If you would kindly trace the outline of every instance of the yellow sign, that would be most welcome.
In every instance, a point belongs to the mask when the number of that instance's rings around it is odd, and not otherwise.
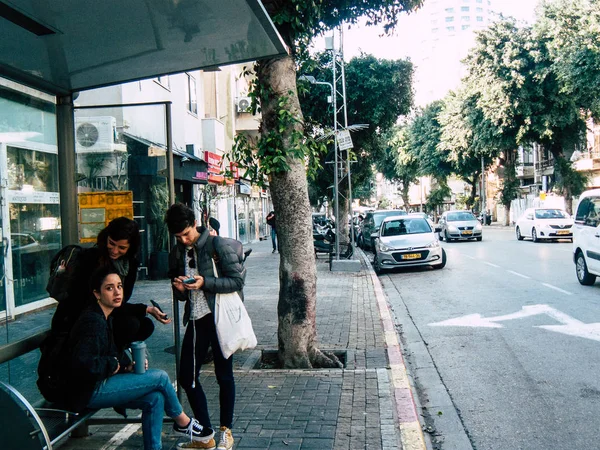
[[[542,200],[542,201],[546,199],[546,192],[541,192],[540,195],[540,200]]]
[[[79,212],[79,241],[83,243],[96,242],[97,235],[112,220],[119,217],[127,217],[133,220],[133,195],[132,191],[105,191],[101,192],[87,192],[78,194]]]

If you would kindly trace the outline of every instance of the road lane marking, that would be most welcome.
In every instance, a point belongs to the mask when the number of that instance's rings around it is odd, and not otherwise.
[[[514,271],[510,270],[507,269],[508,272],[512,274],[526,279],[530,279],[530,277]]]
[[[543,283],[541,284],[549,288],[565,294],[568,295],[573,295],[571,292],[567,291],[552,285],[547,283]]]
[[[486,261],[482,261],[486,264],[492,267],[499,268],[500,268],[500,266]]]
[[[470,259],[476,260],[478,258],[465,254],[462,255]]]

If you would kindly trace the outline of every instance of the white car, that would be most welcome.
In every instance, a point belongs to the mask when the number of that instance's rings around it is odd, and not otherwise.
[[[580,197],[573,227],[573,257],[576,269],[576,274],[579,282],[583,285],[593,285],[600,274],[600,189],[594,189],[583,193]]]
[[[381,224],[377,237],[374,241],[375,245],[374,268],[378,274],[387,269],[402,267],[423,266],[430,266],[436,269],[442,269],[446,264],[446,254],[435,233],[440,229],[433,229],[425,219],[409,215],[386,217]]]
[[[515,227],[516,238],[521,241],[525,238],[531,238],[533,242],[537,242],[541,240],[573,239],[572,228],[573,224],[573,220],[565,210],[553,208],[529,208],[524,213],[517,221]]]

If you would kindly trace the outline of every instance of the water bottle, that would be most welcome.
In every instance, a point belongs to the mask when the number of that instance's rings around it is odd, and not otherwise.
[[[134,365],[134,373],[141,374],[145,373],[146,350],[146,346],[145,342],[141,341],[137,341],[132,343],[131,348]]]

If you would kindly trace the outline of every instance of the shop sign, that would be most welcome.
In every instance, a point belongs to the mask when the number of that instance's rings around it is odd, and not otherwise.
[[[262,189],[260,195],[262,198],[266,198],[268,197],[267,192],[267,190],[266,189]]]
[[[240,181],[240,194],[250,195],[252,191],[252,187],[243,181]]]
[[[259,186],[253,185],[252,188],[251,196],[255,198],[259,198],[261,193],[261,189]]]
[[[208,172],[214,174],[220,174],[222,171],[222,156],[212,152],[206,151],[204,153],[204,158],[208,165]],[[210,175],[209,180],[210,182]]]
[[[207,172],[195,172],[193,179],[198,180],[205,180],[205,182],[208,178],[208,176]]]
[[[222,174],[208,173],[208,182],[216,183],[220,183],[219,184],[224,182],[225,178]]]
[[[59,192],[47,192],[12,190],[8,190],[7,198],[10,203],[44,204],[59,204]]]

